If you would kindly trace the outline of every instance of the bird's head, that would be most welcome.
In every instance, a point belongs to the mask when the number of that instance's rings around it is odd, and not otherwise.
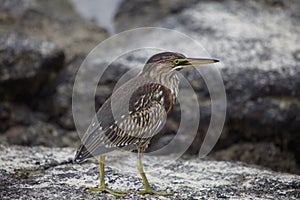
[[[205,64],[209,64],[219,62],[219,60],[207,58],[188,58],[186,57],[182,54],[174,52],[162,52],[164,53],[159,53],[154,55],[147,61],[145,66],[143,70],[143,72],[148,72],[153,71],[158,73],[161,71],[166,71],[164,72],[171,71],[180,70],[184,68],[186,68],[190,66],[196,66]]]

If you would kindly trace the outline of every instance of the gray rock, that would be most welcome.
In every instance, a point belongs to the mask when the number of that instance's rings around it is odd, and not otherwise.
[[[247,142],[241,142],[232,145],[227,148],[217,151],[213,152],[210,156],[216,159],[221,160],[235,160],[249,163],[250,164],[254,164],[266,167],[273,169],[277,171],[287,171],[291,173],[299,173],[299,169],[296,162],[294,154],[288,150],[282,150],[279,145],[275,145],[274,143],[260,142],[255,143]]]
[[[0,63],[0,95],[1,99],[8,99],[17,100],[29,99],[33,105],[38,103],[34,100],[43,94],[53,92],[54,89],[51,83],[54,79],[58,72],[63,67],[64,55],[62,50],[52,43],[37,40],[15,35],[15,34],[0,34],[0,46],[1,50]]]
[[[56,124],[51,121],[48,116],[41,112],[31,110],[25,105],[14,103],[4,102],[0,102],[0,107],[3,109],[1,113],[1,130],[0,139],[1,143],[10,144],[30,146],[34,145],[39,146],[55,146],[59,147],[72,146],[74,147],[79,145],[79,141],[78,136],[76,132],[70,131],[66,131],[61,128]]]
[[[55,118],[57,123],[65,129],[70,130],[74,130],[75,128],[74,122],[73,120],[71,104],[72,104],[72,98],[73,86],[75,79],[76,73],[85,57],[85,55],[76,55],[70,62],[66,64],[67,66],[63,69],[59,75],[58,80],[56,91],[52,98],[52,109],[51,113],[54,118]]]
[[[279,173],[274,172],[241,163],[194,159],[183,160],[182,159],[166,164],[166,159],[159,157],[153,157],[150,159],[144,158],[144,163],[145,169],[151,184],[157,189],[167,189],[176,193],[170,198],[181,199],[219,199],[223,198],[238,199],[300,199],[300,194],[299,188],[300,182],[300,177],[296,175]],[[98,167],[96,163],[92,162],[86,162],[82,164],[72,164],[72,160],[75,149],[69,148],[55,148],[33,147],[33,148],[14,146],[0,146],[1,186],[0,195],[2,199],[16,199],[25,197],[28,199],[97,199],[101,198],[110,199],[118,199],[111,195],[103,193],[88,193],[83,190],[89,187],[98,187]],[[169,199],[170,197],[146,196],[137,195],[135,191],[143,187],[142,183],[134,166],[136,161],[135,156],[124,157],[124,154],[121,159],[116,156],[108,157],[106,168],[106,181],[107,185],[113,188],[127,190],[131,190],[124,199]],[[121,164],[126,162],[128,165]]]
[[[45,121],[49,122],[49,117],[43,113],[33,110],[39,108],[44,111],[48,110],[50,105],[47,100],[48,96],[54,93],[55,87],[54,83],[59,72],[63,68],[64,58],[64,53],[58,46],[50,42],[43,41],[16,34],[6,34],[0,32],[0,46],[1,50],[0,63],[0,102],[1,112],[0,131],[1,142],[4,143],[26,145],[53,145],[66,146],[65,140],[61,140],[65,137],[58,137],[58,135],[63,135],[64,131],[60,130],[56,125],[46,123]]]
[[[0,102],[0,109],[1,111],[0,115],[0,119],[2,123],[0,123],[0,131],[2,132],[6,130],[10,127],[9,123],[10,117],[10,106],[8,102]]]
[[[78,136],[75,132],[67,132],[56,125],[50,122],[46,122],[36,119],[36,121],[28,126],[16,125],[11,128],[2,134],[1,134],[0,138],[3,138],[1,143],[13,144],[17,145],[30,146],[36,146],[61,147],[72,146],[74,147],[79,145]]]
[[[183,1],[177,0],[159,0],[155,1],[147,0],[134,0],[129,2],[124,0],[119,7],[118,11],[115,17],[115,28],[117,32],[120,32],[128,29],[141,27],[152,26],[157,22],[162,20],[162,19],[171,15],[174,15],[179,13],[186,8],[191,6],[198,1],[192,0]]]
[[[73,56],[77,54],[89,52],[97,44],[107,37],[107,33],[104,29],[100,28],[92,22],[86,20],[74,11],[70,3],[67,0],[62,2],[58,0],[48,1],[22,0],[5,0],[0,6],[2,20],[0,26],[0,30],[6,32],[12,32],[21,33],[30,37],[46,41],[52,42],[64,50],[67,60],[72,59]]]
[[[71,113],[71,103],[72,89],[69,90],[65,89],[71,87],[77,70],[85,55],[100,42],[108,36],[107,32],[93,23],[84,19],[74,11],[71,5],[68,1],[61,2],[56,0],[52,1],[18,0],[9,1],[5,0],[0,3],[1,18],[0,29],[0,42],[1,48],[0,61],[1,65],[0,74],[0,98],[2,102],[0,104],[5,111],[1,113],[0,132],[8,131],[2,136],[9,136],[9,132],[14,132],[17,139],[17,134],[22,135],[24,131],[28,133],[25,140],[5,140],[10,141],[14,144],[40,145],[43,144],[65,146],[65,142],[57,142],[49,143],[47,134],[49,129],[58,130],[57,132],[65,132],[59,125],[68,130],[74,130],[74,125]],[[20,119],[19,115],[23,116],[25,109],[29,117],[40,112],[43,117],[38,117],[31,121],[31,117]],[[45,133],[44,141],[42,141],[43,134],[39,134],[39,142],[36,142],[35,137],[38,132]],[[76,143],[78,139],[72,139],[68,145]],[[56,134],[56,139],[52,139],[59,141],[61,134]],[[75,66],[71,64],[74,60],[79,60]],[[18,129],[14,128],[10,131],[8,129],[18,125]],[[72,75],[73,79],[68,77]],[[63,71],[59,72],[63,67]]]
[[[46,120],[46,116],[41,113],[35,112],[31,110],[26,106],[20,104],[16,104],[6,101],[2,102],[0,102],[1,112],[1,129],[0,129],[2,134],[4,132],[11,127],[18,125],[25,126],[29,126],[29,125],[34,123],[37,119],[41,119]]]

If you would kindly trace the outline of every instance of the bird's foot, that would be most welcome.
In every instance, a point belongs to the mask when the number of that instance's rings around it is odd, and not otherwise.
[[[127,192],[128,193],[127,191],[123,191],[115,190],[105,187],[99,187],[97,188],[89,188],[85,190],[88,192],[103,192],[111,194],[118,197],[122,197],[126,196]]]
[[[148,189],[139,190],[138,189],[137,194],[142,194],[140,195],[148,194],[152,194],[162,196],[171,196],[175,194],[173,192],[169,192],[166,190],[160,191],[156,191],[150,188],[146,188]]]

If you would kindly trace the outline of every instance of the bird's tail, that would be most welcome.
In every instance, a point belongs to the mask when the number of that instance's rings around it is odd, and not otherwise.
[[[81,144],[77,150],[76,155],[75,153],[75,158],[73,160],[74,163],[81,163],[92,156],[85,146],[86,145]]]

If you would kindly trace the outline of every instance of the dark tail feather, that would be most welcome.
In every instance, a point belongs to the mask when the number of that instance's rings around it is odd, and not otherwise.
[[[81,144],[77,150],[75,157],[73,161],[75,163],[80,163],[93,156],[91,153],[90,155],[90,153],[85,146]]]

